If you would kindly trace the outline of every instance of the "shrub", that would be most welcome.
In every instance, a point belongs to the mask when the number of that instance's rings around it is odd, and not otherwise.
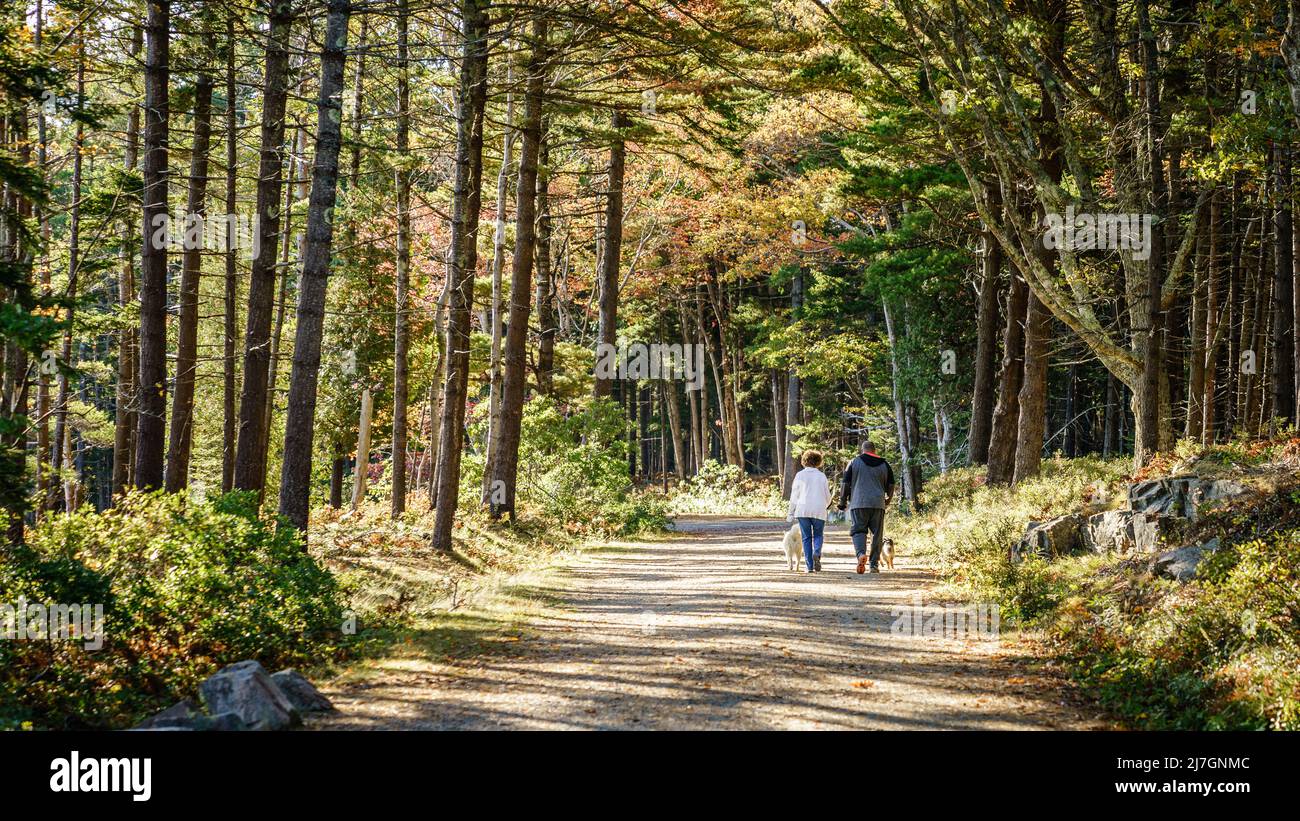
[[[714,460],[707,460],[701,466],[697,474],[678,485],[669,493],[668,508],[673,514],[715,514],[761,516],[785,516],[786,508],[779,486],[774,478],[751,479],[739,467],[720,463]]]
[[[200,503],[188,502],[180,495],[130,494],[102,514],[89,509],[46,519],[32,532],[29,545],[0,566],[0,599],[11,603],[22,596],[30,602],[91,603],[104,605],[106,640],[103,649],[88,653],[79,642],[0,642],[4,702],[16,705],[7,720],[30,720],[40,725],[120,726],[194,691],[200,681],[225,663],[254,657],[269,667],[320,662],[341,652],[344,607],[337,581],[305,552],[298,533],[259,517],[250,494],[231,494]]]
[[[663,501],[655,495],[634,493],[628,470],[625,415],[617,403],[609,400],[590,400],[581,405],[562,407],[551,397],[538,394],[525,403],[522,417],[515,506],[573,530],[625,536],[667,525]],[[462,499],[477,502],[480,496],[484,466],[481,456],[467,456],[462,478]],[[485,412],[479,412],[471,428],[471,435],[482,441],[486,431]]]

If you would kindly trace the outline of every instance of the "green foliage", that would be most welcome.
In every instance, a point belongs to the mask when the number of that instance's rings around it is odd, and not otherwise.
[[[635,494],[628,474],[626,422],[622,408],[612,400],[584,400],[583,404],[559,405],[552,397],[537,394],[524,405],[522,420],[516,498],[517,506],[573,530],[622,536],[666,526],[666,515],[661,501],[653,494]],[[462,479],[462,499],[478,500],[482,484],[483,463],[480,456],[467,454]],[[471,436],[481,441],[486,424],[486,403],[482,404],[471,427]]]
[[[674,514],[753,516],[785,516],[785,506],[778,484],[773,479],[761,480],[751,479],[738,467],[709,460],[702,464],[697,474],[673,489],[668,501],[669,510]]]
[[[1256,539],[1223,548],[1203,561],[1196,580],[1185,585],[1142,577],[1118,582],[1099,575],[1064,614],[1056,632],[1079,678],[1108,706],[1133,723],[1150,729],[1300,729],[1300,530],[1291,530],[1268,539]]]
[[[255,501],[249,494],[233,494],[194,504],[177,495],[132,494],[101,515],[88,508],[48,519],[33,531],[28,544],[0,566],[0,590],[8,604],[21,597],[30,602],[103,605],[106,640],[102,649],[88,653],[79,642],[0,641],[0,704],[6,705],[0,723],[27,720],[45,727],[68,722],[94,727],[119,727],[193,692],[201,680],[224,664],[253,657],[269,667],[320,662],[342,652],[344,608],[338,582],[305,552],[298,533],[257,516]]]

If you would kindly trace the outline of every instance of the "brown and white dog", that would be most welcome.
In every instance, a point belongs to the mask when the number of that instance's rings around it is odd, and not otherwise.
[[[890,570],[894,570],[894,562],[895,550],[893,541],[889,537],[882,540],[881,563],[888,566]]]

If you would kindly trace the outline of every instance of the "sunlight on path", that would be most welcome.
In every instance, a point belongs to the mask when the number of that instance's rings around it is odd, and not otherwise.
[[[1036,671],[1017,650],[988,642],[891,635],[891,608],[908,605],[931,584],[931,576],[900,556],[895,571],[858,577],[845,528],[828,528],[822,574],[790,574],[778,544],[786,525],[778,520],[679,519],[680,536],[668,541],[620,545],[622,552],[588,555],[556,573],[551,591],[567,603],[534,622],[534,634],[509,656],[487,656],[331,691],[340,714],[313,724],[321,728],[392,729],[588,728],[593,729],[908,729],[1059,729],[1103,726],[1071,702],[1056,676]]]

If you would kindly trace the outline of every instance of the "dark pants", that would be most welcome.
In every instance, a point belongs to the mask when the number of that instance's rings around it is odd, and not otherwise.
[[[800,517],[796,520],[800,528],[805,559],[805,567],[811,571],[815,566],[814,560],[821,557],[823,542],[825,520],[808,517]]]
[[[878,566],[882,548],[885,510],[881,508],[851,508],[850,512],[852,519],[852,523],[850,532],[856,555],[861,558],[866,551],[866,536],[869,531],[872,537],[870,560],[870,566],[874,568]]]

